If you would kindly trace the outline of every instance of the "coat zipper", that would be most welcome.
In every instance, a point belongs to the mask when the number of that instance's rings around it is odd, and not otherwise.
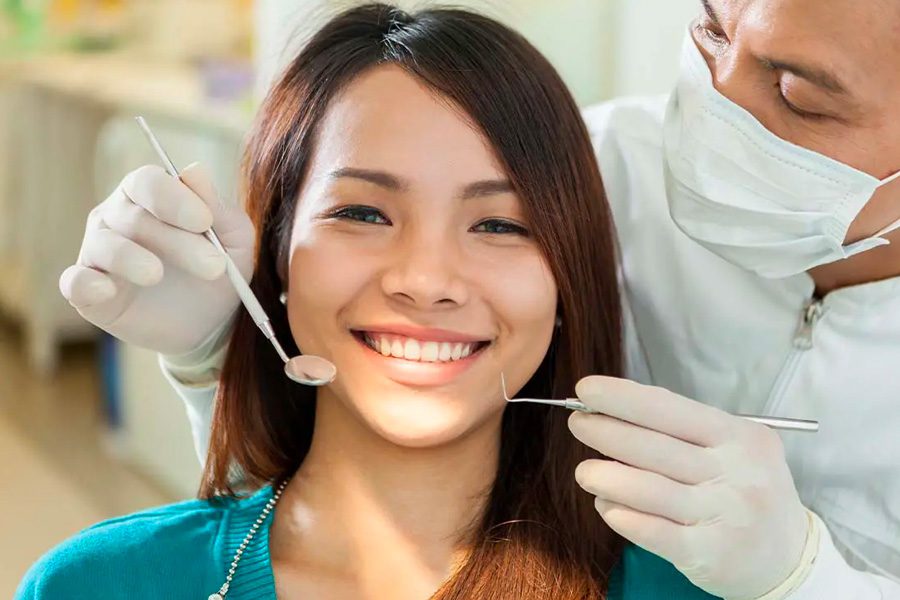
[[[802,357],[814,347],[813,338],[814,332],[824,313],[824,305],[822,299],[810,299],[805,304],[801,312],[799,324],[792,343],[793,347],[773,385],[764,411],[764,415],[776,415],[783,401],[786,391],[798,368]]]

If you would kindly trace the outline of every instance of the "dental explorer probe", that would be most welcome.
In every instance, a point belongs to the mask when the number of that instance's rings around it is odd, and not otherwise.
[[[258,327],[270,342],[285,365],[284,370],[287,377],[296,382],[304,385],[317,386],[327,385],[333,381],[336,375],[336,368],[332,363],[321,357],[310,355],[302,355],[289,358],[278,341],[270,320],[253,292],[228,253],[212,227],[203,234],[224,257],[226,262],[226,273],[242,302]],[[143,117],[137,115],[135,119],[162,162],[167,173],[171,176],[180,180],[179,172],[151,130]]]
[[[775,430],[796,431],[813,433],[819,431],[819,423],[815,421],[775,417],[768,417],[745,415],[735,415],[740,418],[764,425]],[[504,399],[509,403],[533,403],[554,406],[585,413],[592,414],[597,414],[579,400],[571,398],[561,400],[522,398],[509,398],[505,383],[505,376],[501,372],[501,386]]]

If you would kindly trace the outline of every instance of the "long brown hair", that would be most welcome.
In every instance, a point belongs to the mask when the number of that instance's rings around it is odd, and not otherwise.
[[[620,313],[611,218],[590,140],[576,104],[555,70],[521,35],[488,18],[462,10],[432,9],[411,14],[384,4],[370,4],[346,11],[325,25],[289,66],[262,106],[244,156],[246,207],[258,231],[255,271],[252,284],[288,353],[298,353],[279,294],[286,277],[292,223],[298,196],[314,149],[317,128],[335,95],[365,70],[388,63],[403,68],[464,111],[490,143],[522,203],[536,241],[548,261],[557,284],[562,325],[552,339],[547,356],[521,393],[538,397],[570,396],[578,379],[589,374],[620,375],[622,368]],[[602,598],[622,541],[610,531],[593,508],[592,497],[578,489],[573,474],[579,461],[600,456],[575,440],[567,430],[567,411],[518,404],[504,409],[499,468],[467,561],[433,597],[443,599],[495,598],[577,600]],[[287,478],[299,468],[310,446],[315,414],[315,390],[292,383],[282,374],[280,360],[244,311],[238,316],[220,384],[201,496],[232,494],[228,476],[239,466],[251,488]]]

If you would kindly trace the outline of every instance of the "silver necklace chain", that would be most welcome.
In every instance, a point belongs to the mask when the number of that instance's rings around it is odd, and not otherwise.
[[[209,596],[207,600],[225,600],[239,563],[245,551],[262,525],[274,509],[287,485],[290,480],[284,480],[277,488],[258,516],[235,553],[231,562],[225,581],[218,591]]]

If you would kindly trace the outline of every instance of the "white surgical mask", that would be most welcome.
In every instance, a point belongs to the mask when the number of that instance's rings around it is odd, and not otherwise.
[[[849,245],[843,245],[850,226],[878,188],[900,177],[900,172],[883,180],[775,136],[751,114],[715,90],[709,67],[689,34],[683,52],[680,80],[667,108],[664,133],[664,157],[668,203],[672,218],[684,233],[722,258],[765,277],[778,278],[799,274],[820,265],[838,261],[889,243],[883,236],[900,228],[900,220],[871,237]]]

